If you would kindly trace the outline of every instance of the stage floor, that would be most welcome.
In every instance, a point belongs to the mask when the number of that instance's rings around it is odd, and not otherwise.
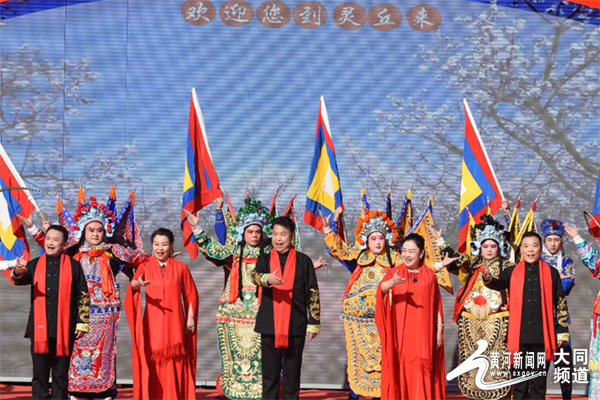
[[[22,400],[31,399],[31,386],[27,385],[8,385],[0,384],[0,399]],[[348,392],[339,390],[302,390],[300,394],[300,399],[329,400],[344,400],[348,398]],[[201,400],[213,400],[217,395],[216,389],[197,389],[196,394],[196,399]],[[133,389],[130,387],[119,388],[119,393],[117,399],[124,400],[133,400]],[[446,398],[448,400],[467,399],[459,393],[453,392],[448,392]],[[557,400],[561,399],[561,395],[549,395],[545,399]],[[573,396],[572,399],[586,399],[586,396]]]

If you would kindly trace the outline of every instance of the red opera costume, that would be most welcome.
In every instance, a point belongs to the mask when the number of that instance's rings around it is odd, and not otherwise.
[[[194,327],[197,323],[198,303],[198,291],[186,264],[169,257],[163,272],[156,258],[152,258],[137,269],[134,280],[143,274],[144,279],[151,282],[145,289],[146,301],[146,309],[142,309],[141,291],[129,287],[124,304],[132,337],[132,367],[135,399],[195,399],[196,353],[196,329],[192,333],[186,332],[187,313],[191,306],[194,317]]]
[[[382,283],[391,279],[397,271],[400,278],[407,279],[404,283],[396,285],[386,294],[381,293],[381,282],[378,287],[375,319],[380,336],[382,349],[381,368],[381,399],[445,399],[445,373],[443,345],[436,350],[436,338],[438,315],[443,316],[441,297],[435,273],[427,267],[420,267],[417,273],[409,273],[404,263],[397,267],[389,269]]]

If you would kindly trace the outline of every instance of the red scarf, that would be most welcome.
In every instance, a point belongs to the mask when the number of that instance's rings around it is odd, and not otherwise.
[[[239,285],[241,264],[242,262],[249,263],[256,263],[257,259],[252,257],[243,257],[241,261],[237,256],[231,268],[229,283],[229,293],[228,300],[229,304],[233,304],[237,301],[239,294]]]
[[[100,271],[101,285],[102,291],[106,297],[110,298],[114,298],[114,280],[112,272],[110,266],[110,262],[106,251],[98,248],[93,249],[86,252],[85,253],[90,258],[100,257]],[[80,252],[78,252],[73,258],[78,261],[80,261],[84,253]]]
[[[60,261],[58,303],[57,314],[57,343],[56,356],[69,356],[69,350],[70,299],[71,297],[72,275],[71,264],[68,256],[62,253]],[[34,295],[33,305],[34,311],[34,353],[49,353],[47,325],[46,294],[47,257],[44,253],[37,263],[33,281]]]
[[[296,270],[296,251],[294,247],[291,247],[286,261],[284,270],[282,275],[279,253],[273,248],[270,255],[270,272],[274,274],[285,282],[283,285],[273,286],[272,290],[273,296],[274,325],[275,337],[275,348],[288,348],[288,343],[289,327],[294,283]]]
[[[382,353],[381,364],[381,399],[396,399],[401,398],[400,382],[398,378],[403,362],[403,345],[417,346],[420,372],[425,375],[431,377],[430,384],[425,390],[429,397],[420,392],[421,398],[445,399],[445,384],[444,347],[436,348],[438,315],[443,313],[441,298],[435,273],[424,265],[420,265],[418,282],[414,282],[408,278],[408,271],[404,262],[397,267],[387,270],[386,275],[378,286],[375,321],[381,340]],[[405,283],[393,286],[388,293],[383,294],[381,290],[381,284],[393,277],[397,270],[399,278],[407,279]],[[417,307],[417,321],[408,321],[406,317],[408,307]],[[414,333],[414,341],[409,344],[403,343],[404,333],[407,329]]]
[[[509,315],[509,322],[507,351],[512,354],[519,352],[522,316],[525,268],[525,261],[523,260],[514,268],[510,282],[510,293],[512,306]],[[554,359],[554,354],[556,350],[555,327],[554,327],[552,282],[550,266],[540,259],[539,267],[543,324],[543,329],[545,353],[547,361]]]

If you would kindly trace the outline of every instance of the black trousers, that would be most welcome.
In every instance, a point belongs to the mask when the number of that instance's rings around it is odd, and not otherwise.
[[[291,400],[299,398],[300,382],[302,360],[302,356],[305,343],[305,336],[288,336],[288,348],[275,348],[275,336],[271,335],[261,334],[262,348],[263,398],[268,400],[279,399]],[[281,377],[281,370],[283,366],[282,390],[282,394],[279,398],[279,389]]]
[[[541,376],[513,385],[513,400],[530,399],[545,399],[547,387],[547,374],[550,363],[546,362],[542,365],[538,365],[537,360],[537,353],[544,353],[544,344],[525,344],[521,343],[519,350],[523,354],[522,367],[521,369],[513,368],[513,377],[521,376],[524,373],[539,372],[543,372]],[[525,368],[525,354],[532,351],[535,355],[534,361],[535,367],[533,368]]]
[[[33,352],[33,339],[31,342],[31,352],[33,364],[32,395],[32,400],[45,399],[62,399],[66,400],[68,397],[68,374],[70,363],[70,356],[56,356],[56,338],[48,338],[49,353],[37,354]],[[50,374],[50,370],[52,370],[52,375],[51,396],[49,392],[50,386],[49,382]],[[73,342],[71,342],[69,348],[71,353]]]

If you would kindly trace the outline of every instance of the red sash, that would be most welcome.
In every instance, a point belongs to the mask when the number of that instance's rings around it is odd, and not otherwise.
[[[57,317],[57,343],[56,356],[69,356],[69,350],[70,296],[71,298],[72,275],[71,264],[68,255],[62,254],[60,262]],[[34,311],[34,353],[49,353],[48,343],[47,320],[46,297],[46,285],[47,257],[44,253],[37,263],[33,281],[34,295],[33,305]]]
[[[241,261],[236,255],[236,259],[233,264],[231,269],[229,281],[229,290],[228,303],[233,304],[236,302],[239,295],[239,285],[241,264],[242,262],[249,263],[256,263],[256,258],[250,257],[243,257]]]
[[[522,316],[525,269],[525,262],[523,259],[514,269],[512,274],[510,283],[511,307],[509,315],[509,322],[507,351],[512,354],[519,352]],[[556,344],[553,311],[553,301],[552,282],[550,266],[540,259],[539,267],[543,324],[544,346],[545,348],[546,360],[554,360],[554,354],[556,350]]]
[[[104,250],[97,248],[91,250],[84,253],[91,258],[100,257],[100,271],[101,285],[102,291],[105,296],[109,298],[114,298],[114,286],[115,288],[113,275],[110,266],[109,258]],[[76,261],[80,261],[83,253],[79,252],[73,257]]]
[[[296,268],[296,251],[293,246],[289,251],[284,270],[282,276],[280,259],[279,255],[275,249],[272,250],[270,256],[270,272],[274,274],[285,282],[283,285],[273,286],[272,290],[273,296],[274,325],[275,337],[275,348],[288,348],[288,343],[289,327],[291,312],[291,307]]]

